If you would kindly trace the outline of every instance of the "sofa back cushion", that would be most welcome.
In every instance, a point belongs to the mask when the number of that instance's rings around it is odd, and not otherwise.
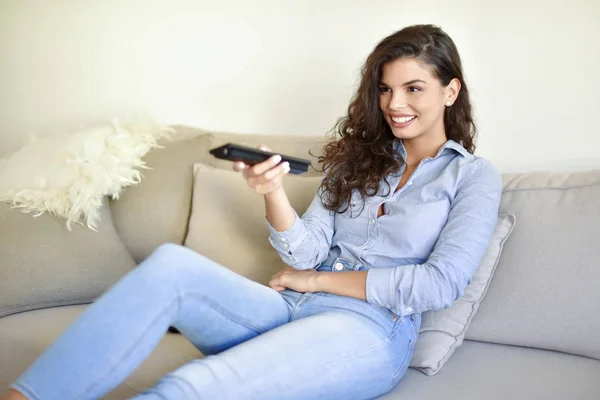
[[[10,208],[10,204],[0,203],[0,318],[8,315],[31,310],[58,306],[89,303],[94,300],[136,265],[114,229],[109,207],[106,200],[100,210],[100,221],[96,231],[75,223],[69,232],[63,219],[45,213],[36,217]]]
[[[192,174],[192,163],[205,161],[211,138],[210,134],[204,134],[197,137],[166,144],[164,148],[155,149],[149,152],[144,159],[149,169],[142,171],[143,178],[139,184],[126,188],[117,199],[111,202],[111,208],[116,229],[136,262],[141,262],[160,244],[169,242],[181,244],[185,237],[190,209],[193,179]]]
[[[261,144],[266,144],[274,151],[311,160],[316,168],[316,158],[310,156],[309,151],[318,156],[326,136],[311,136],[307,137],[240,134],[207,132],[202,130],[183,126],[174,126],[177,132],[176,136],[184,139],[164,145],[164,148],[155,149],[148,153],[144,159],[150,169],[143,171],[144,178],[140,184],[130,187],[123,191],[119,199],[112,201],[111,206],[116,229],[135,260],[139,263],[144,259],[159,245],[167,242],[183,244],[186,235],[190,213],[193,182],[193,163],[202,163],[221,169],[231,170],[232,162],[219,160],[208,153],[210,149],[229,142],[255,147]],[[302,177],[321,176],[316,170],[310,169]]]
[[[515,214],[518,221],[511,236],[505,245],[503,254],[485,298],[466,335],[467,339],[549,349],[600,359],[600,341],[598,335],[600,326],[600,170],[565,174],[539,173],[505,175],[501,212]]]

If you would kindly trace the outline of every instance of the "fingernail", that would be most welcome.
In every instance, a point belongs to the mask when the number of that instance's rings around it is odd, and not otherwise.
[[[289,172],[290,168],[290,166],[288,162],[284,162],[286,163],[283,163],[283,167],[286,172]]]
[[[281,157],[280,155],[277,155],[273,156],[273,161],[276,165],[277,164],[281,161]]]

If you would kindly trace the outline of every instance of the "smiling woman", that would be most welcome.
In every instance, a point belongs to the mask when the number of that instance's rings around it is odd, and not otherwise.
[[[368,57],[362,71],[362,78],[358,89],[348,109],[348,115],[337,122],[336,131],[341,139],[326,146],[321,160],[327,173],[323,186],[324,191],[329,195],[324,205],[331,210],[343,210],[355,190],[364,198],[376,194],[382,183],[389,185],[385,177],[399,172],[405,163],[409,174],[405,173],[399,185],[404,184],[421,159],[431,158],[444,142],[451,140],[459,144],[470,153],[474,152],[476,131],[468,89],[462,70],[462,63],[454,42],[442,29],[431,25],[415,25],[403,29],[382,40]],[[402,139],[408,156],[404,159],[394,152],[390,138]]]
[[[99,398],[123,381],[150,353],[170,326],[174,326],[207,357],[192,361],[162,378],[155,387],[139,395],[136,399],[369,400],[390,391],[405,374],[413,354],[423,312],[449,307],[464,291],[485,253],[497,220],[501,189],[500,175],[488,161],[473,155],[475,129],[471,115],[471,107],[456,47],[446,33],[432,25],[410,26],[382,40],[367,59],[358,91],[335,131],[340,135],[326,145],[321,160],[325,174],[309,208],[301,219],[292,207],[281,182],[291,168],[276,155],[258,165],[233,164],[253,190],[264,197],[269,241],[289,268],[275,274],[266,288],[187,248],[171,244],[163,245],[106,293],[14,384],[11,396],[56,400]]]

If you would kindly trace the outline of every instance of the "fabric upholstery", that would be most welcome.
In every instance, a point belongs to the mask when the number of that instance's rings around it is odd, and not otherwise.
[[[409,369],[408,373],[391,392],[377,398],[379,400],[511,400],[530,400],[534,399],[553,400],[585,400],[598,399],[600,392],[600,362],[592,359],[549,351],[486,343],[475,342],[466,340],[458,349],[440,373],[432,377],[427,376],[413,369]]]
[[[248,186],[240,173],[216,168],[201,164],[196,164],[192,210],[188,235],[185,241],[186,246],[248,278],[267,285],[270,277],[285,266],[276,252],[268,242],[269,232],[266,223],[263,197],[257,194]],[[284,187],[292,206],[301,215],[308,207],[321,181],[321,177],[308,177],[288,175],[284,181]]]
[[[483,341],[549,349],[600,359],[600,341],[597,336],[600,331],[600,238],[600,171],[568,173],[540,173],[505,175],[501,212],[515,214],[518,221],[510,239],[506,244],[495,275],[484,300],[467,333],[466,338]]]
[[[150,169],[142,172],[144,177],[140,184],[125,189],[118,200],[112,201],[111,206],[116,228],[136,262],[141,262],[160,244],[168,242],[183,244],[186,235],[191,205],[193,173],[192,167],[193,163],[201,163],[228,170],[232,169],[232,162],[217,159],[208,153],[210,149],[231,142],[253,147],[263,144],[268,145],[274,151],[293,156],[309,159],[317,166],[316,159],[309,155],[309,151],[319,155],[326,136],[311,136],[307,137],[258,135],[208,132],[203,130],[184,126],[172,126],[176,131],[176,141],[164,144],[164,148],[151,150],[144,159]],[[322,176],[313,167],[302,176]]]
[[[76,306],[57,307],[49,309],[33,311],[14,315],[0,319],[0,365],[0,394],[4,391],[60,334],[68,325],[84,312],[87,306],[83,305]],[[109,395],[103,398],[108,400],[129,398],[149,387],[153,386],[162,375],[170,372],[189,361],[203,356],[200,352],[182,336],[177,334],[167,334],[155,350],[131,376]]]
[[[455,301],[450,308],[437,311],[431,311],[423,313],[419,339],[415,347],[415,351],[410,366],[418,369],[428,375],[434,375],[440,370],[454,352],[457,347],[461,345],[470,322],[476,313],[491,281],[496,267],[500,259],[504,243],[508,238],[515,224],[515,217],[511,215],[500,215],[488,248],[470,284],[465,288],[464,295]]]
[[[143,171],[143,178],[140,183],[123,191],[119,199],[112,201],[111,206],[116,228],[136,262],[142,262],[158,245],[169,242],[182,244],[185,237],[189,216],[193,181],[192,172],[192,163],[206,161],[212,136],[205,134],[190,139],[164,144],[164,148],[152,150],[144,159],[150,169]]]
[[[136,265],[116,233],[112,222],[110,210],[106,201],[100,210],[100,221],[96,232],[77,224],[72,225],[72,231],[68,231],[63,219],[46,214],[35,217],[10,208],[10,204],[0,203],[0,318],[6,315],[34,309],[63,305],[87,303],[92,301]]]
[[[409,369],[408,373],[391,392],[378,398],[382,400],[399,400],[403,399],[422,400],[458,399],[463,400],[503,400],[507,398],[514,400],[542,399],[547,400],[587,400],[596,398],[600,390],[600,362],[592,359],[549,351],[475,342],[466,340],[439,374],[429,377],[413,369]],[[0,353],[3,361],[0,365],[0,392],[4,389],[79,315],[85,310],[86,306],[70,306],[35,311],[14,315],[0,319]],[[163,375],[193,359],[203,357],[182,335],[168,334],[150,356],[133,374],[105,399],[112,400],[127,399],[153,385]]]

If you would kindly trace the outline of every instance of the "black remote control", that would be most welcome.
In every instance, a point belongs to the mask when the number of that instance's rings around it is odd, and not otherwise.
[[[266,160],[274,155],[278,154],[257,149],[229,143],[210,150],[209,153],[220,159],[232,161],[241,161],[248,165],[254,165]],[[288,162],[290,166],[290,173],[299,174],[306,172],[311,164],[309,160],[279,154],[283,160],[280,162]]]

